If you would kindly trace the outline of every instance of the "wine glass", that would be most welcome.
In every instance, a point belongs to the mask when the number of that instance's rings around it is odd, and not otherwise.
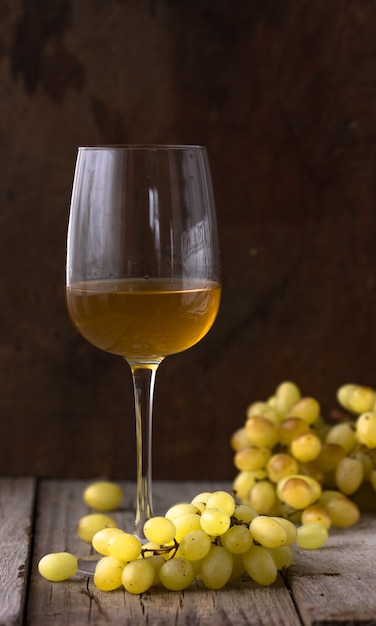
[[[192,145],[110,145],[106,146],[79,147],[73,183],[67,240],[66,289],[67,308],[73,324],[85,339],[100,349],[123,357],[130,366],[133,381],[136,427],[137,455],[137,500],[134,532],[142,539],[144,522],[153,514],[152,497],[152,413],[154,386],[157,369],[165,357],[186,350],[201,340],[211,327],[218,312],[221,294],[219,245],[213,192],[206,147]]]

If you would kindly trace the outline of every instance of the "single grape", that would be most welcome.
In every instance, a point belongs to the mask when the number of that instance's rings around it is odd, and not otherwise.
[[[115,520],[107,515],[100,513],[93,513],[82,517],[79,521],[77,527],[77,533],[80,538],[85,541],[91,543],[94,536],[97,532],[105,528],[116,528],[117,524]]]
[[[331,522],[334,526],[341,527],[348,527],[354,525],[359,520],[360,514],[359,507],[345,495],[338,491],[334,490],[324,490],[320,498],[319,502],[328,512],[330,516]]]
[[[188,514],[195,514],[199,512],[198,507],[194,504],[186,502],[182,502],[176,504],[169,508],[165,514],[165,517],[173,522],[177,517]]]
[[[237,469],[241,471],[250,471],[257,470],[261,469],[265,467],[271,455],[271,452],[269,448],[254,445],[244,448],[235,453],[234,458],[234,464]]]
[[[137,559],[141,552],[142,548],[142,544],[139,538],[129,533],[123,532],[121,533],[115,533],[110,536],[108,540],[108,552],[110,556],[112,556],[121,561],[128,562]]]
[[[348,495],[354,493],[361,485],[363,481],[364,475],[363,465],[360,459],[349,457],[344,457],[338,464],[335,473],[335,479],[337,486],[341,492]]]
[[[211,542],[210,538],[202,529],[191,531],[184,535],[181,540],[178,551],[178,555],[190,561],[195,561],[204,558],[209,551],[211,546]]]
[[[329,513],[323,505],[317,503],[309,506],[302,512],[301,521],[302,524],[312,523],[320,524],[329,531],[331,524],[331,519]]]
[[[231,517],[235,509],[235,501],[232,495],[224,491],[216,491],[211,494],[208,499],[206,503],[206,508],[219,508],[223,510]]]
[[[277,495],[280,500],[295,509],[304,509],[308,506],[313,503],[314,499],[312,488],[304,476],[292,476],[282,479],[277,485]]]
[[[99,560],[96,566],[93,579],[96,587],[103,591],[111,591],[117,589],[122,586],[122,575],[125,563],[111,556],[105,556]]]
[[[258,446],[262,448],[268,448],[272,449],[277,444],[279,437],[278,429],[273,421],[262,415],[253,415],[247,419],[245,426],[246,431],[252,445]]]
[[[83,492],[83,501],[90,507],[102,511],[111,511],[117,509],[121,504],[123,497],[123,493],[122,489],[119,485],[109,481],[96,481],[89,485]]]
[[[254,541],[265,547],[272,548],[286,544],[287,540],[287,533],[282,524],[280,524],[278,520],[272,517],[261,515],[253,519],[249,528]]]
[[[269,460],[266,467],[269,479],[273,482],[277,482],[286,476],[290,475],[297,474],[299,469],[298,462],[291,455],[284,453],[280,452],[273,455]]]
[[[262,585],[270,585],[275,582],[277,575],[277,566],[269,550],[262,546],[252,545],[250,549],[243,556],[243,562],[247,573],[254,581]]]
[[[230,526],[231,520],[229,515],[223,509],[212,507],[213,508],[208,508],[201,514],[200,521],[201,527],[204,531],[204,532],[213,537],[223,535],[227,531]]]
[[[262,469],[261,470],[251,471],[240,471],[236,477],[233,483],[233,489],[237,497],[241,500],[246,500],[251,489],[257,480],[258,481],[267,478],[267,472]]]
[[[191,562],[181,557],[176,557],[165,562],[159,570],[159,578],[164,587],[173,591],[179,591],[188,588],[193,583],[195,576],[195,572]]]
[[[370,449],[376,448],[376,413],[368,411],[362,414],[357,418],[356,425],[356,434],[360,442]]]
[[[293,404],[288,413],[288,417],[297,417],[302,419],[309,425],[313,424],[320,416],[320,404],[315,398],[311,397],[302,397]]]
[[[191,501],[192,504],[198,503],[202,503],[206,504],[207,501],[211,494],[211,492],[202,492],[194,496],[194,497]]]
[[[233,515],[234,519],[243,524],[249,525],[252,520],[259,514],[254,508],[247,504],[241,503],[243,504],[238,504],[235,508],[234,514]]]
[[[232,574],[234,561],[231,553],[225,548],[221,546],[212,545],[210,551],[204,558],[202,562],[201,573],[201,577],[204,584],[208,589],[220,589],[228,582]]]
[[[317,549],[323,546],[327,542],[328,538],[328,531],[322,524],[314,523],[307,523],[299,526],[297,530],[296,545],[301,548],[308,549]]]
[[[248,435],[245,427],[243,426],[235,431],[232,435],[230,439],[230,444],[233,451],[237,451],[243,448],[252,445]]]
[[[371,410],[375,404],[376,398],[375,391],[370,387],[361,385],[347,384],[339,388],[337,392],[337,398],[342,406],[353,413],[358,414]]]
[[[272,516],[271,518],[278,522],[284,529],[286,533],[286,540],[284,545],[290,545],[295,542],[296,536],[296,525],[290,520],[280,516]]]
[[[300,435],[292,440],[290,447],[291,452],[292,456],[300,462],[304,463],[309,462],[317,458],[320,452],[322,445],[320,438],[313,432],[308,432]]]
[[[41,558],[38,564],[39,573],[46,579],[53,582],[59,582],[68,579],[76,573],[78,568],[78,561],[77,557],[67,552],[60,552],[58,553],[54,553],[48,554]]]
[[[241,525],[236,525],[231,527],[230,527],[228,531],[221,537],[223,546],[230,552],[233,554],[243,554],[249,549],[253,542],[252,534],[247,526]]]
[[[355,427],[348,422],[341,422],[331,427],[329,431],[326,436],[325,443],[334,443],[339,445],[345,450],[345,454],[349,454],[355,446],[357,442],[357,439],[355,433]]]
[[[176,527],[173,521],[165,517],[159,516],[155,516],[147,520],[144,525],[143,530],[145,537],[150,541],[160,544],[167,544],[173,540],[175,536],[176,532]]]
[[[151,560],[152,556],[148,558],[143,558],[132,561],[126,564],[122,573],[122,584],[127,591],[133,594],[141,594],[148,590],[155,583],[156,573],[156,569]],[[159,570],[159,574],[163,566]]]
[[[277,502],[275,485],[268,480],[261,480],[256,482],[250,491],[246,502],[260,514],[270,514],[273,510]]]

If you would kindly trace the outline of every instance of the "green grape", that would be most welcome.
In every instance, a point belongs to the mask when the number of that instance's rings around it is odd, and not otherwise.
[[[260,469],[262,470],[248,471],[243,470],[239,472],[235,479],[233,483],[233,489],[237,497],[241,500],[246,500],[251,489],[256,482],[267,478],[267,471]]]
[[[66,552],[60,552],[58,553],[54,553],[48,554],[41,558],[38,564],[39,573],[46,579],[53,582],[59,582],[68,579],[76,573],[78,568],[78,560],[76,556]]]
[[[345,450],[345,454],[349,454],[353,449],[356,445],[357,441],[353,425],[348,422],[341,422],[331,427],[329,431],[326,436],[325,443],[334,443],[339,445]]]
[[[337,398],[339,402],[344,408],[353,413],[358,414],[372,410],[376,400],[376,395],[373,389],[367,386],[350,384],[346,384],[339,388],[337,392]]]
[[[123,498],[123,492],[121,486],[109,481],[97,481],[87,486],[83,493],[83,501],[90,507],[102,511],[111,511],[117,509],[120,505]]]
[[[232,435],[230,439],[230,444],[233,451],[237,451],[243,448],[252,445],[246,429],[244,426],[235,431]]]
[[[229,516],[233,515],[235,508],[235,501],[232,495],[224,491],[216,491],[211,494],[206,503],[206,508],[219,508],[225,511]]]
[[[310,549],[317,549],[323,546],[327,542],[328,538],[328,531],[322,524],[314,523],[308,523],[300,526],[297,530],[296,545],[301,548],[309,550]]]
[[[96,566],[93,579],[96,587],[103,591],[111,591],[117,589],[122,586],[122,576],[125,563],[111,556],[105,556],[99,560]]]
[[[95,550],[99,553],[108,557],[109,553],[108,548],[108,543],[109,539],[113,534],[118,533],[122,534],[124,531],[118,528],[105,528],[95,533],[92,539],[92,545]]]
[[[159,574],[160,582],[168,589],[174,591],[179,591],[188,588],[193,583],[195,576],[195,572],[191,562],[181,557],[176,557],[165,562],[159,570]]]
[[[272,512],[276,504],[276,494],[275,485],[268,480],[261,480],[256,482],[250,491],[246,502],[260,514],[268,514]]]
[[[296,537],[296,527],[294,523],[288,519],[284,518],[285,517],[277,516],[279,517],[272,516],[271,519],[273,519],[279,523],[284,529],[286,533],[286,540],[284,545],[290,545],[295,541]]]
[[[142,544],[139,538],[134,535],[124,532],[120,533],[115,533],[110,536],[108,540],[108,554],[121,561],[128,562],[137,559],[141,552],[142,548]]]
[[[272,548],[284,545],[287,541],[287,533],[282,524],[275,518],[262,515],[260,515],[253,519],[249,528],[255,542],[267,548]]]
[[[320,438],[313,432],[307,432],[309,433],[304,433],[297,437],[292,440],[290,447],[291,453],[295,459],[299,461],[304,463],[312,461],[317,458],[320,452],[322,445]]]
[[[320,498],[319,502],[329,513],[332,525],[339,527],[348,527],[353,525],[359,520],[360,514],[359,507],[345,495],[338,491],[334,490],[324,490]]]
[[[293,561],[293,553],[292,549],[289,545],[286,545],[268,549],[270,553],[276,566],[277,570],[282,570],[286,569],[292,565]]]
[[[337,486],[342,493],[349,495],[355,492],[362,485],[364,474],[363,465],[360,459],[349,457],[344,457],[339,463],[335,471],[335,478]]]
[[[327,442],[322,445],[320,452],[315,461],[318,468],[325,473],[329,472],[335,469],[340,461],[345,455],[346,453],[344,449],[340,444]]]
[[[376,413],[371,411],[360,414],[357,419],[356,424],[356,434],[360,442],[367,447],[371,449],[376,448]]]
[[[184,535],[191,531],[201,529],[201,515],[193,513],[189,513],[191,514],[186,514],[174,519],[174,523],[176,530],[175,538],[177,542],[180,542]]]
[[[252,445],[258,446],[261,448],[274,448],[279,439],[279,432],[274,422],[262,415],[255,415],[248,418],[245,425],[245,428]]]
[[[150,557],[148,558],[143,558],[132,561],[126,564],[122,573],[122,584],[127,591],[133,594],[140,594],[145,592],[155,583],[156,575],[156,570]],[[159,575],[163,566],[159,570]]]
[[[236,505],[233,516],[234,519],[243,524],[249,525],[252,520],[259,514],[254,508],[247,504],[243,503]]]
[[[309,426],[307,422],[300,417],[286,417],[279,425],[279,440],[282,445],[289,445],[293,439],[306,432],[309,432]]]
[[[248,552],[243,555],[243,561],[245,569],[249,576],[257,583],[263,585],[270,585],[275,582],[277,575],[277,566],[271,554],[267,548],[260,546],[252,545]]]
[[[309,425],[313,424],[319,418],[320,414],[320,405],[318,401],[314,398],[310,397],[302,397],[293,404],[288,413],[288,417],[298,417],[302,419]]]
[[[269,479],[273,482],[277,482],[286,476],[296,474],[298,473],[299,467],[297,461],[291,455],[284,453],[280,452],[273,455],[269,460],[266,467]]]
[[[249,549],[253,542],[253,538],[249,528],[243,525],[236,525],[229,528],[229,530],[224,533],[221,538],[223,546],[230,552],[233,554],[243,554]]]
[[[320,524],[329,531],[331,524],[331,519],[329,514],[325,507],[320,504],[316,503],[309,506],[302,512],[301,521],[302,524],[306,524],[313,523]]]
[[[176,528],[174,523],[169,519],[165,517],[160,516],[156,516],[147,520],[144,525],[143,530],[145,537],[150,541],[154,542],[158,544],[167,544],[171,542],[174,538],[176,533]]]
[[[204,532],[213,537],[223,535],[227,531],[230,526],[231,520],[229,515],[223,510],[219,508],[213,507],[212,508],[208,508],[201,514],[200,521],[201,527],[204,531]]]
[[[299,389],[295,383],[289,381],[285,381],[280,384],[277,388],[275,392],[275,401],[274,405],[276,410],[278,414],[284,416],[291,408],[301,397],[301,393]]]
[[[278,498],[283,502],[284,502],[294,509],[304,509],[315,501],[311,485],[307,482],[307,477],[297,475],[295,476],[287,477],[278,482],[276,490]]]
[[[173,522],[177,518],[187,514],[195,514],[199,511],[198,507],[194,504],[186,502],[182,502],[176,504],[169,508],[165,514],[165,517]]]
[[[232,574],[234,561],[231,553],[226,548],[219,546],[213,544],[208,554],[204,558],[202,562],[201,573],[201,578],[206,588],[211,589],[220,589],[228,582]]]
[[[261,469],[265,467],[271,455],[270,449],[254,445],[242,449],[235,453],[234,460],[234,464],[237,469],[243,471],[250,471],[257,470]]]
[[[181,540],[178,551],[178,555],[190,561],[195,561],[204,558],[209,551],[211,546],[211,542],[210,538],[202,529],[191,531],[184,535]]]
[[[202,503],[206,504],[207,501],[211,494],[211,492],[201,492],[194,497],[191,502],[193,504],[197,503]]]
[[[77,527],[77,533],[80,538],[86,542],[91,543],[94,536],[97,532],[105,528],[116,528],[117,524],[115,520],[108,516],[102,513],[93,513],[82,517],[79,521]]]

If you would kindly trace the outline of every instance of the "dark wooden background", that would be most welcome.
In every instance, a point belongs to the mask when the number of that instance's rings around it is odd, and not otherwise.
[[[0,474],[81,477],[101,476],[134,478],[136,469],[131,375],[125,363],[86,344],[67,319],[64,300],[65,237],[74,162],[78,145],[112,142],[204,143],[209,149],[220,225],[223,261],[223,301],[216,325],[199,346],[163,362],[157,380],[154,429],[154,476],[162,478],[221,479],[235,476],[228,437],[243,423],[247,403],[268,397],[280,381],[293,378],[307,395],[317,396],[325,412],[335,405],[335,389],[345,381],[375,385],[376,367],[376,35],[376,6],[373,1],[281,0],[1,0],[0,9],[0,209]]]

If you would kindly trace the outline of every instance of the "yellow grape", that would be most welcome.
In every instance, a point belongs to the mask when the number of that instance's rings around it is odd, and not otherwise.
[[[249,549],[253,542],[253,538],[249,528],[243,525],[236,525],[231,527],[221,537],[223,546],[233,554],[240,554],[244,553]]]
[[[288,413],[288,417],[298,417],[302,419],[309,425],[313,424],[320,416],[320,404],[315,398],[311,397],[302,397],[293,404]]]
[[[282,570],[286,569],[292,565],[293,561],[293,553],[292,548],[288,545],[278,547],[269,549],[269,551],[278,570]]]
[[[168,589],[174,591],[180,591],[187,588],[192,584],[195,577],[195,572],[191,562],[181,557],[174,557],[176,558],[170,559],[163,564],[159,571],[160,582]]]
[[[260,515],[253,519],[249,528],[254,541],[263,546],[268,548],[272,548],[284,545],[287,541],[287,532],[281,523],[275,518],[262,515]]]
[[[309,431],[309,426],[307,422],[300,417],[288,417],[279,424],[279,435],[280,443],[284,445],[289,445],[293,439],[302,434]]]
[[[338,527],[348,527],[354,525],[359,520],[360,512],[359,507],[345,495],[338,491],[332,490],[324,490],[320,498],[319,504],[322,504],[328,512],[330,516],[332,524]]]
[[[174,523],[176,531],[175,536],[176,541],[180,542],[183,536],[189,532],[195,530],[201,529],[201,517],[199,514],[192,513],[186,514],[174,519]]]
[[[298,473],[299,467],[296,459],[294,459],[291,455],[284,453],[280,452],[273,455],[269,460],[266,467],[269,479],[273,482],[277,482],[286,476],[296,474]]]
[[[234,464],[237,469],[241,471],[252,471],[261,469],[265,467],[271,455],[271,451],[265,447],[261,447],[253,445],[246,448],[244,448],[235,453],[234,460]]]
[[[295,509],[303,509],[305,508],[314,502],[314,496],[313,491],[306,477],[297,475],[295,476],[290,476],[283,479],[277,484],[277,495],[280,500]]]
[[[211,539],[202,529],[191,531],[184,535],[181,540],[179,546],[178,555],[183,557],[191,561],[195,561],[204,558],[209,551],[211,546]]]
[[[167,544],[173,540],[175,536],[176,532],[176,527],[173,521],[165,517],[161,516],[152,517],[145,522],[143,529],[144,534],[147,539],[158,544]]]
[[[219,508],[223,510],[230,516],[234,513],[236,503],[232,495],[224,491],[214,491],[209,497],[206,503],[206,508]]]
[[[290,545],[295,541],[296,537],[296,525],[291,521],[290,520],[280,516],[276,517],[272,517],[271,519],[273,519],[277,521],[284,529],[286,533],[286,540],[284,545]]]
[[[222,535],[229,529],[231,521],[230,517],[227,512],[222,509],[215,507],[210,508],[206,508],[204,512],[201,514],[200,521],[201,527],[208,535],[213,537]]]
[[[329,514],[326,508],[322,505],[316,503],[309,506],[302,512],[301,523],[304,524],[313,523],[320,524],[329,531],[331,524],[331,519]]]
[[[123,492],[120,486],[110,481],[96,481],[89,485],[83,492],[83,501],[90,507],[102,511],[111,511],[117,509],[120,505],[123,498]]]
[[[260,514],[269,514],[275,506],[276,502],[276,496],[275,485],[268,480],[260,480],[254,484],[250,491],[246,502]]]
[[[60,552],[58,553],[54,553],[48,554],[41,558],[38,564],[39,573],[46,579],[53,582],[59,582],[68,579],[76,573],[78,568],[78,560],[76,556],[66,552]]]
[[[123,533],[124,531],[118,528],[104,528],[93,535],[92,541],[92,545],[95,550],[99,553],[107,556],[109,555],[108,548],[108,542],[110,537],[115,533]]]
[[[251,442],[246,429],[244,426],[235,431],[232,435],[230,440],[230,444],[232,448],[235,452],[251,445]]]
[[[288,381],[283,381],[277,388],[275,392],[275,402],[274,406],[279,415],[286,415],[292,406],[300,399],[301,395],[300,389],[298,387],[295,383]]]
[[[309,462],[317,458],[320,452],[322,446],[320,438],[313,432],[308,432],[300,435],[292,440],[290,447],[291,453],[297,460],[304,463]]]
[[[368,411],[362,414],[357,418],[356,425],[356,434],[360,442],[370,449],[376,448],[376,413]]]
[[[116,528],[117,524],[114,519],[102,513],[93,513],[82,517],[79,521],[77,527],[77,533],[80,538],[85,541],[91,543],[94,536],[97,532],[105,528]]]
[[[245,425],[245,428],[252,445],[258,446],[262,448],[272,448],[277,444],[279,437],[278,429],[274,423],[266,417],[261,415],[255,415],[248,418]]]
[[[105,556],[99,560],[96,566],[93,579],[96,587],[103,591],[111,591],[117,589],[122,586],[122,575],[125,563],[111,556]]]
[[[243,524],[249,525],[252,520],[259,514],[254,508],[247,504],[241,503],[243,504],[238,504],[235,508],[233,515],[234,519]]]
[[[340,461],[345,455],[346,453],[344,449],[340,444],[327,442],[322,445],[320,452],[315,461],[318,468],[325,473],[329,472],[335,469]]]
[[[347,384],[339,388],[337,392],[337,398],[339,402],[344,408],[353,413],[358,414],[371,410],[375,404],[376,398],[375,391],[370,387],[361,385]]]
[[[137,595],[145,592],[155,583],[156,575],[156,567],[158,568],[159,574],[158,579],[163,566],[160,566],[159,560],[157,567],[152,560],[151,562],[151,557],[132,561],[126,564],[122,573],[122,584],[127,591]]]
[[[249,576],[256,582],[262,585],[270,585],[275,582],[277,575],[277,567],[272,555],[268,549],[261,546],[252,545],[250,549],[243,555],[243,561],[245,569]]]
[[[317,549],[323,546],[327,542],[328,538],[328,531],[323,525],[316,523],[308,523],[302,525],[298,527],[297,532],[296,543],[298,547],[305,549]]]
[[[141,554],[142,546],[140,539],[134,535],[124,532],[120,533],[113,533],[108,540],[108,554],[121,561],[125,562],[137,559],[140,554]]]
[[[213,544],[208,554],[204,558],[202,562],[201,573],[201,578],[206,588],[214,590],[222,588],[229,580],[232,574],[233,566],[233,556],[226,548],[219,546]]]
[[[335,473],[335,478],[337,486],[342,493],[349,495],[355,492],[361,485],[363,481],[364,475],[363,465],[360,459],[349,457],[344,457],[338,464]]]
[[[165,517],[173,522],[177,518],[187,514],[197,514],[199,511],[197,504],[185,502],[181,502],[176,504],[169,508],[165,514]]]
[[[355,427],[348,422],[341,422],[331,427],[326,436],[325,443],[334,443],[339,445],[345,450],[345,454],[349,454],[355,446],[357,442],[357,439],[355,433]]]

